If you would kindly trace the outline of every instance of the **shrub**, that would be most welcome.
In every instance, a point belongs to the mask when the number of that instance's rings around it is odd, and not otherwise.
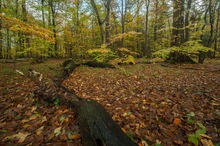
[[[170,53],[175,52],[180,52],[182,54],[187,56],[199,58],[198,62],[201,63],[202,63],[205,58],[206,57],[202,54],[204,54],[210,51],[213,52],[214,52],[214,50],[210,48],[204,46],[197,41],[189,41],[183,44],[183,45],[179,47],[174,47],[176,46],[166,49],[164,49],[154,52],[153,55],[154,58],[168,58]],[[201,58],[202,57],[204,58]]]
[[[92,56],[93,61],[100,63],[105,63],[109,62],[109,61],[114,59],[118,57],[114,52],[109,49],[105,48],[106,47],[102,47],[98,49],[91,49],[87,51],[88,54],[91,58]]]
[[[127,57],[123,58],[120,59],[118,63],[120,65],[134,65],[135,64],[135,60],[133,56],[129,55]]]

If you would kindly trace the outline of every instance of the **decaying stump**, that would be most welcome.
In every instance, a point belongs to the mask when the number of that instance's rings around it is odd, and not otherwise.
[[[53,103],[54,98],[58,99],[62,105],[64,105],[71,109],[76,110],[77,115],[81,132],[82,142],[83,146],[136,146],[137,144],[130,139],[113,120],[111,117],[100,104],[93,100],[89,99],[84,99],[79,97],[71,91],[64,87],[58,82],[50,79],[43,79],[39,84],[39,88],[36,93],[37,97],[47,101]],[[75,64],[73,62],[70,67]]]

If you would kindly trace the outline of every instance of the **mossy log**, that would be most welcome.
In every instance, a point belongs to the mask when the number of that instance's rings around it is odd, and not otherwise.
[[[87,62],[82,64],[84,65],[91,66],[89,67],[102,68],[115,68],[115,66],[111,64],[102,62],[90,61]]]
[[[170,52],[169,56],[165,61],[165,62],[176,63],[195,63],[195,61],[194,61],[187,55],[177,51],[173,51],[175,52]]]

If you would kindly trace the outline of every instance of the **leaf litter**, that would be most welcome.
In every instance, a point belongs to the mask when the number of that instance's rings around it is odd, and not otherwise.
[[[206,65],[172,65],[178,68],[170,68],[162,67],[158,64],[153,64],[149,65],[143,64],[138,64],[134,66],[125,66],[115,69],[100,69],[83,66],[78,67],[63,84],[64,85],[75,92],[80,97],[93,99],[102,104],[115,121],[121,126],[122,130],[138,143],[139,146],[154,145],[194,145],[187,140],[190,135],[196,135],[201,128],[197,124],[199,121],[206,129],[205,133],[203,132],[198,140],[199,145],[208,145],[220,143],[220,72],[208,72],[206,71],[220,69],[215,66]],[[1,102],[0,109],[1,114],[0,119],[0,145],[10,144],[35,145],[45,145],[49,144],[68,145],[81,145],[80,132],[75,113],[63,106],[55,105],[50,105],[43,101],[39,101],[33,97],[36,86],[31,79],[25,79],[15,74],[1,75],[5,80],[1,81],[0,92],[1,90],[0,98]],[[201,68],[201,70],[184,69],[185,68]]]

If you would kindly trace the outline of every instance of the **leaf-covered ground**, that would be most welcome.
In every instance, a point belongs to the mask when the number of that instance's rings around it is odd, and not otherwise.
[[[63,84],[81,97],[94,99],[103,105],[107,111],[129,136],[141,145],[151,145],[160,144],[165,146],[172,145],[194,145],[188,139],[195,143],[198,141],[200,145],[216,144],[220,142],[220,64],[216,61],[210,61],[202,65],[195,64],[193,65],[184,64],[180,65],[167,65],[170,67],[161,66],[161,64],[137,64],[133,66],[121,66],[116,69],[100,69],[83,66],[78,67]],[[34,145],[46,145],[50,144],[65,145],[80,145],[80,132],[74,112],[69,110],[64,107],[56,105],[57,101],[52,105],[36,100],[33,93],[36,85],[31,80],[12,73],[8,67],[10,65],[0,64],[1,69],[0,96],[0,113],[0,144],[5,144],[26,145],[31,143]],[[42,64],[35,66],[36,70],[46,73],[49,76],[55,72],[46,68],[55,68],[61,62],[48,62],[47,65]],[[24,71],[27,70],[22,63],[18,68]]]

